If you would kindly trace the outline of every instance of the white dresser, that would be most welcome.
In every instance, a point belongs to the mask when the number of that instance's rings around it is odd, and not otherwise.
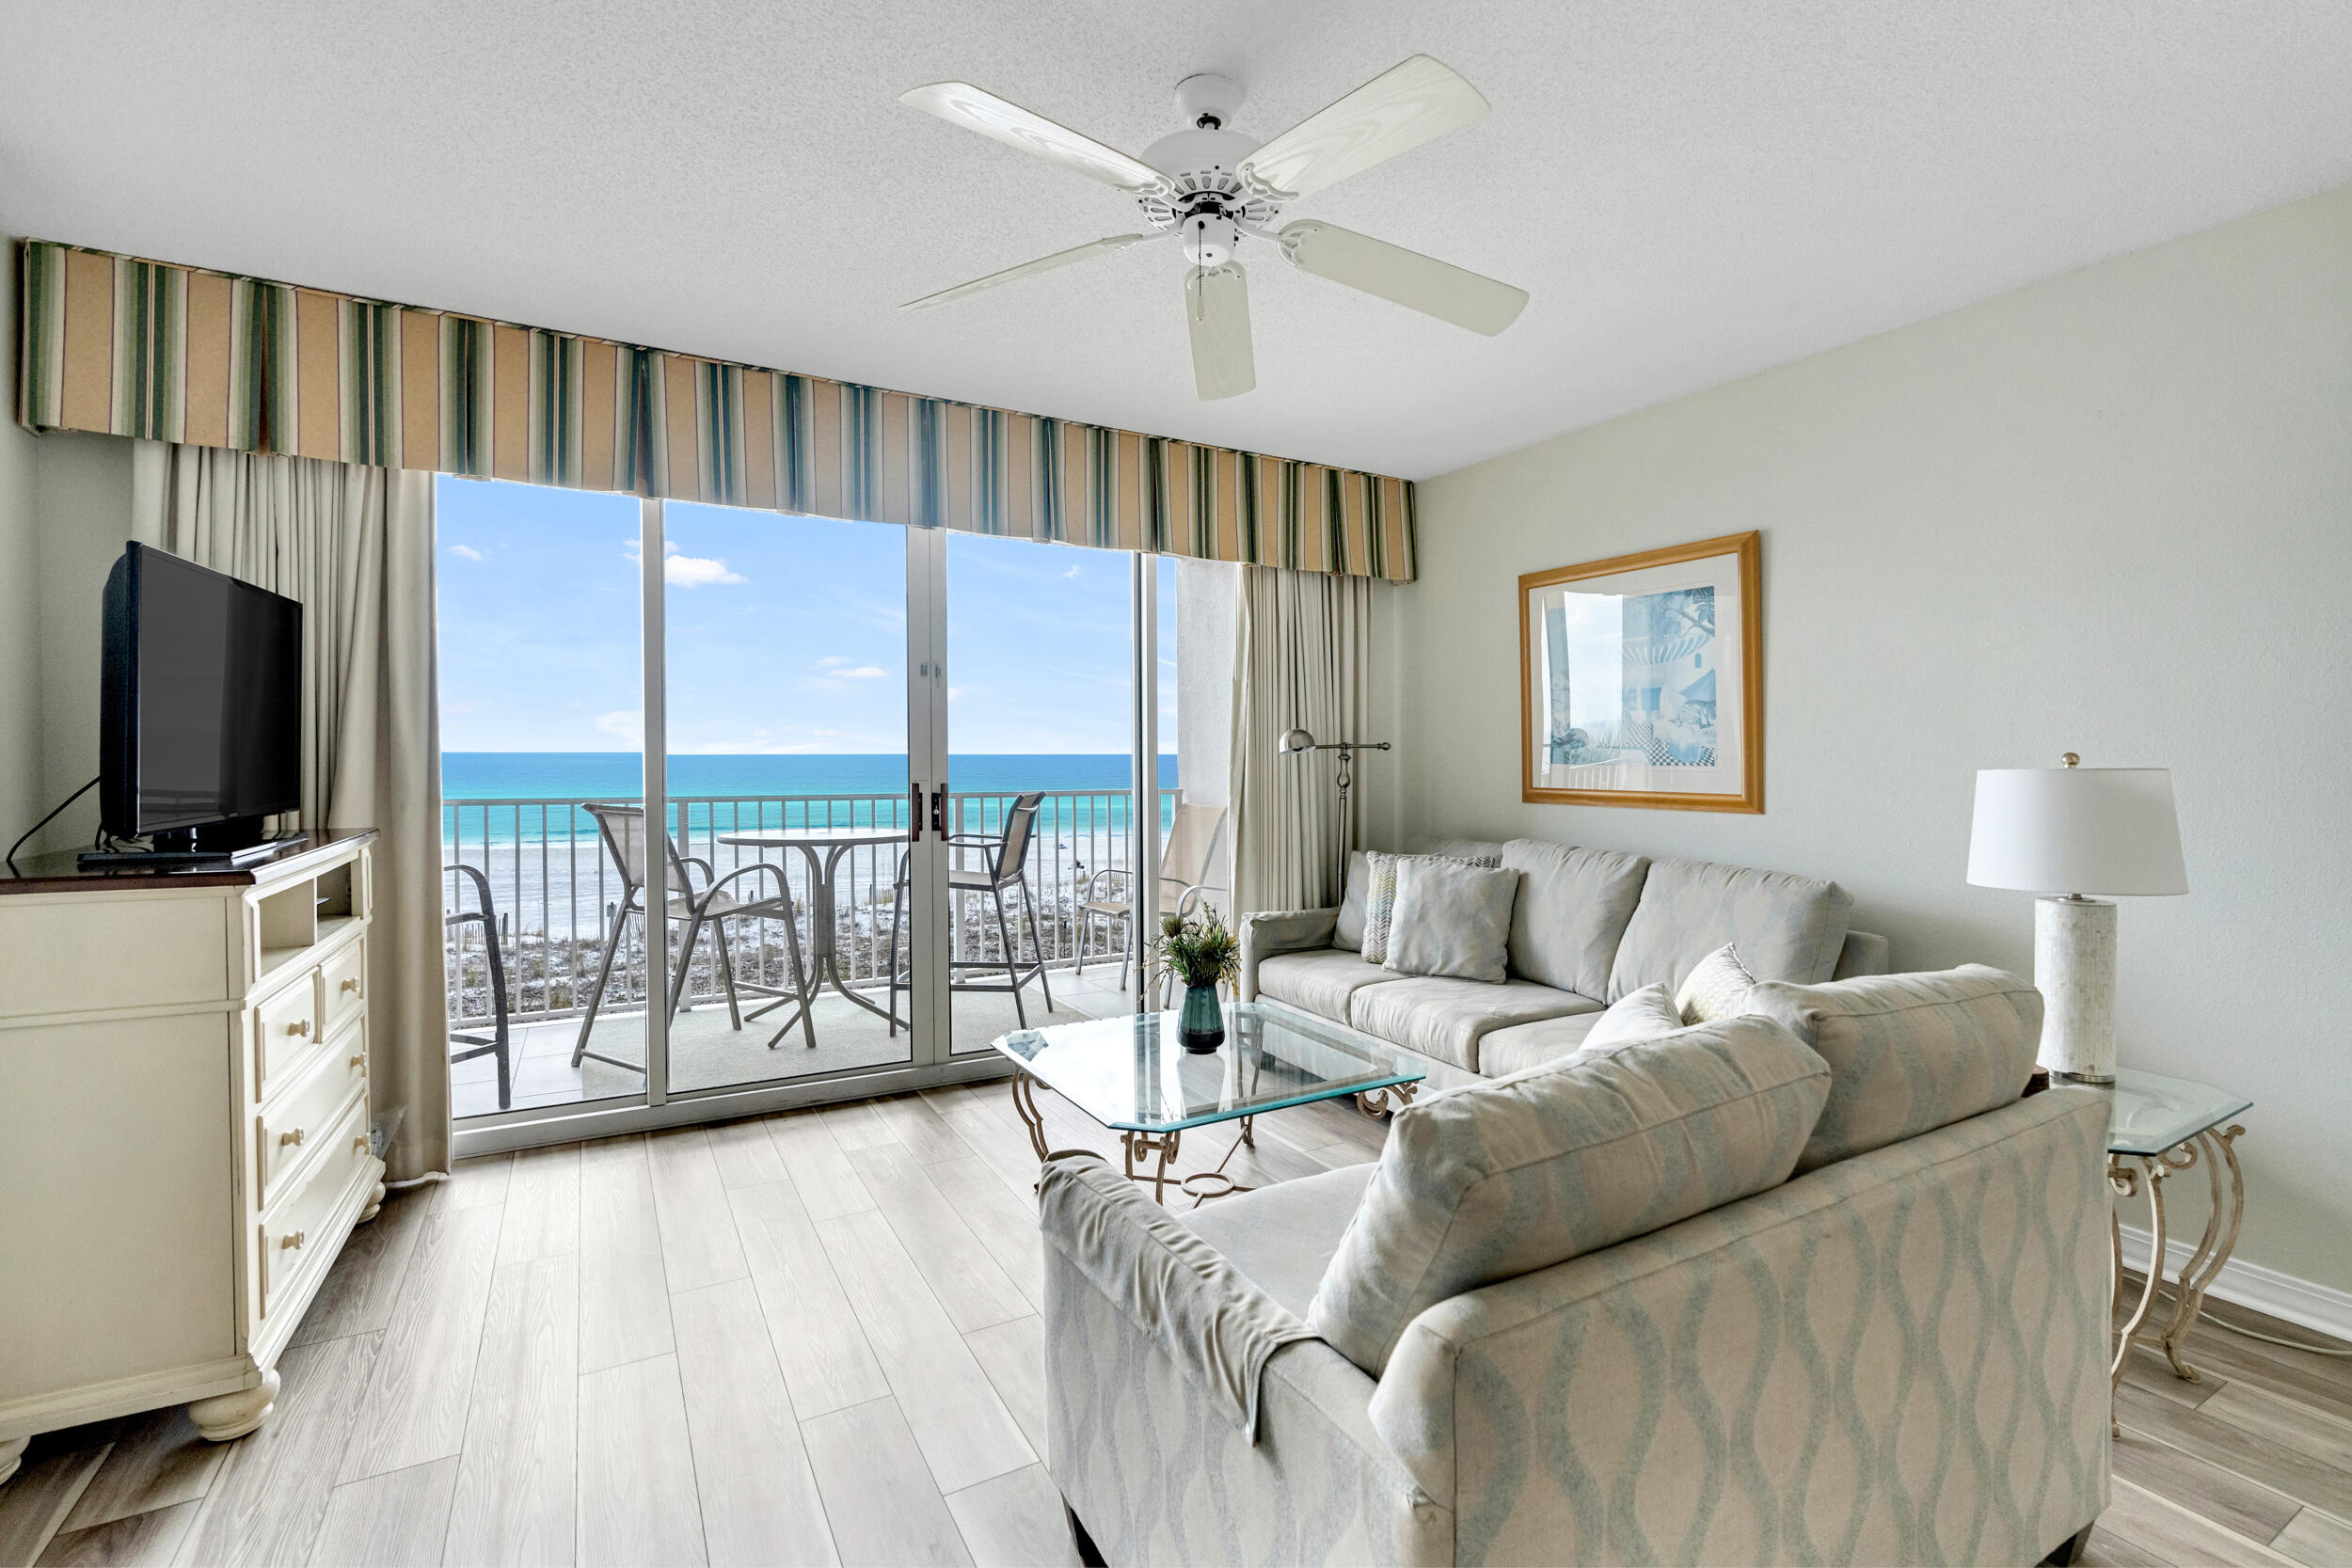
[[[205,1437],[226,1441],[267,1418],[278,1381],[273,1367],[354,1225],[375,1215],[384,1166],[370,1151],[367,947],[372,831],[326,832],[252,869],[174,877],[78,875],[69,856],[49,857],[0,880],[0,1480],[6,1480],[32,1433],[183,1402]]]

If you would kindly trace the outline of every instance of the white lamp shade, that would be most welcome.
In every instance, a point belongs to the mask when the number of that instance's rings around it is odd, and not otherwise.
[[[2060,768],[1987,769],[1978,771],[1967,880],[1974,885],[2052,894],[2126,895],[2183,895],[2188,892],[2169,768]]]

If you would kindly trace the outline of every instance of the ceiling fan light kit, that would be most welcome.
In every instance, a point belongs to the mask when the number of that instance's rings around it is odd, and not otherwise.
[[[1183,290],[1199,397],[1205,402],[1248,392],[1255,384],[1246,271],[1235,257],[1246,241],[1263,241],[1295,268],[1491,337],[1508,327],[1527,302],[1526,292],[1448,263],[1319,220],[1303,219],[1275,230],[1282,206],[1465,126],[1487,112],[1488,104],[1467,81],[1433,57],[1416,55],[1264,144],[1229,127],[1245,98],[1239,83],[1209,72],[1180,81],[1174,96],[1185,127],[1153,142],[1138,160],[964,82],[935,83],[906,93],[902,103],[1131,194],[1150,228],[1064,250],[907,302],[901,310],[926,309],[1010,281],[1157,239],[1178,238],[1187,264]]]

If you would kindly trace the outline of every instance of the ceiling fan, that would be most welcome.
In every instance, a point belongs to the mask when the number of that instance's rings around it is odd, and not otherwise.
[[[1511,325],[1528,300],[1524,290],[1320,220],[1303,219],[1274,229],[1283,206],[1453,132],[1488,112],[1486,101],[1462,76],[1428,55],[1413,55],[1266,143],[1227,128],[1245,95],[1237,83],[1215,73],[1187,76],[1176,88],[1177,106],[1190,127],[1156,140],[1139,160],[962,81],[931,84],[903,94],[899,102],[1086,175],[1135,197],[1150,228],[1064,250],[907,302],[901,310],[926,309],[996,286],[1140,244],[1179,236],[1190,268],[1183,283],[1198,393],[1204,402],[1245,393],[1255,386],[1246,274],[1234,255],[1245,239],[1270,243],[1290,265],[1491,337]]]

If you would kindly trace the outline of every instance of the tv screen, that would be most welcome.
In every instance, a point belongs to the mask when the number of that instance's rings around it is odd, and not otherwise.
[[[299,804],[302,605],[163,551],[132,543],[114,568],[105,590],[102,722],[102,817],[107,832],[119,837],[145,835],[296,810]]]

